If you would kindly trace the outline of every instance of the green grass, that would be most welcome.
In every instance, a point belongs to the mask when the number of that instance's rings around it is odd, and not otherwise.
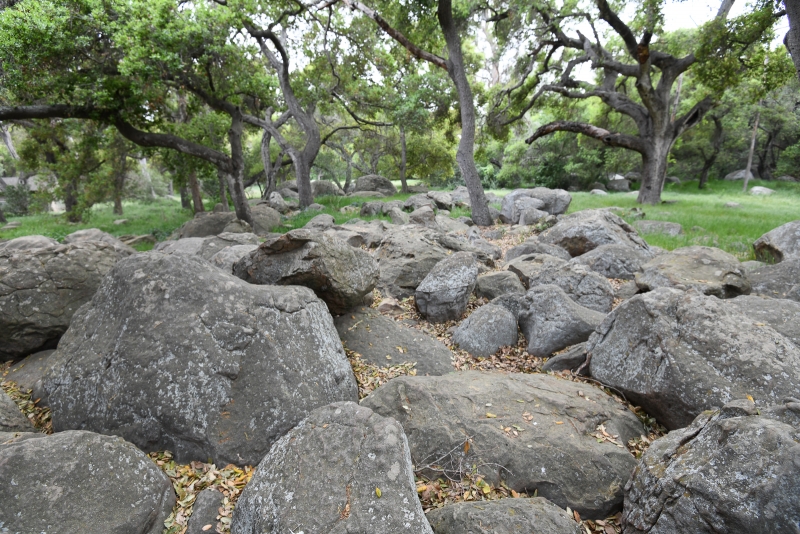
[[[572,193],[573,200],[568,213],[586,209],[617,206],[624,208],[639,207],[645,212],[645,219],[675,222],[683,226],[684,234],[674,237],[658,234],[642,235],[648,243],[668,250],[691,245],[702,245],[718,247],[738,257],[742,261],[754,259],[752,243],[765,233],[787,222],[800,219],[800,183],[756,181],[749,182],[753,186],[759,185],[776,190],[772,196],[752,196],[741,192],[742,182],[713,181],[703,190],[697,190],[697,182],[667,185],[661,200],[677,202],[652,206],[636,204],[636,196],[622,193],[611,193],[607,196],[591,195],[587,193]],[[740,208],[724,208],[727,201],[740,203]],[[633,222],[634,218],[623,216],[629,222]]]
[[[315,203],[323,205],[325,209],[318,211],[303,211],[292,217],[284,221],[281,226],[273,228],[273,231],[283,233],[290,230],[303,227],[307,223],[313,218],[321,214],[328,214],[333,216],[336,224],[342,224],[347,221],[354,218],[359,218],[366,221],[370,220],[379,219],[390,221],[389,217],[384,215],[372,216],[361,216],[358,211],[354,213],[341,213],[340,209],[349,205],[353,205],[359,208],[366,202],[373,201],[383,201],[400,200],[404,201],[413,194],[399,193],[390,197],[377,198],[365,197],[358,197],[332,196],[318,197],[314,199]]]
[[[163,240],[173,231],[194,216],[190,210],[182,210],[179,200],[161,198],[147,203],[135,201],[123,202],[124,215],[116,215],[112,212],[113,204],[106,203],[93,206],[87,220],[81,223],[69,223],[63,214],[44,213],[20,217],[8,217],[8,221],[19,221],[22,225],[15,229],[0,232],[0,239],[11,239],[27,235],[43,235],[60,241],[67,235],[78,230],[90,228],[98,228],[115,236],[152,234],[159,240]],[[136,247],[140,251],[152,249],[151,244],[143,244]],[[119,219],[128,219],[126,223],[118,225],[112,222]]]

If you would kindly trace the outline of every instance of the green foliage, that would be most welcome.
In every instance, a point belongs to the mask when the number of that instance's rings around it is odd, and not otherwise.
[[[4,211],[6,216],[23,216],[28,214],[31,197],[28,186],[24,183],[16,185],[7,186],[3,193],[5,197],[5,206]]]

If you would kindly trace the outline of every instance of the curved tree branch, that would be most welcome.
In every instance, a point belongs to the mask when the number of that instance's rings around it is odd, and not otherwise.
[[[605,129],[590,124],[568,121],[555,121],[539,127],[525,142],[529,144],[538,139],[557,131],[564,131],[582,134],[592,138],[597,139],[610,146],[619,147],[630,149],[641,153],[645,153],[647,149],[644,143],[640,138],[633,136],[619,133],[611,132]]]

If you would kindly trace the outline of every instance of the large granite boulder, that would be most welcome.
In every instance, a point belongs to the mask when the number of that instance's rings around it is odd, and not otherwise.
[[[311,191],[313,197],[330,196],[344,196],[345,192],[334,182],[326,180],[316,180],[311,182]]]
[[[77,231],[67,235],[63,240],[63,244],[71,244],[83,241],[97,241],[106,243],[113,246],[121,255],[128,255],[136,253],[136,250],[127,245],[117,238],[110,234],[102,231],[96,228],[91,228]]]
[[[494,266],[492,258],[483,251],[473,246],[467,239],[442,233],[436,230],[423,228],[416,226],[402,226],[389,229],[385,234],[380,246],[374,255],[379,264],[380,278],[377,286],[383,295],[401,299],[414,295],[417,287],[437,263],[453,252],[465,251],[474,253],[478,261],[488,266]]]
[[[576,383],[541,374],[501,374],[470,371],[453,373],[437,377],[399,377],[388,382],[361,401],[363,405],[384,416],[394,418],[402,424],[408,439],[414,464],[427,476],[441,477],[443,470],[448,476],[458,479],[474,465],[487,482],[497,485],[501,480],[511,489],[545,497],[561,507],[570,507],[586,518],[605,518],[622,507],[622,490],[636,461],[623,444],[644,431],[634,414],[622,404],[590,385]],[[600,424],[620,445],[595,438]],[[468,439],[471,445],[465,454],[464,442]],[[438,470],[424,467],[436,464]]]
[[[131,444],[117,437],[106,436],[84,431],[67,431],[48,436],[41,434],[27,434],[0,444],[0,488],[0,530],[11,533],[52,533],[123,534],[131,533],[160,534],[176,500],[170,480],[152,460]]]
[[[409,222],[412,224],[432,228],[439,228],[439,227],[436,221],[436,215],[431,206],[422,206],[412,211],[409,215]]]
[[[181,228],[176,231],[176,237],[181,238],[201,237],[214,236],[225,232],[234,228],[237,222],[242,222],[237,219],[235,212],[197,212],[193,219],[184,224]]]
[[[273,191],[269,196],[267,200],[267,204],[272,208],[281,214],[284,214],[290,211],[291,209],[288,203],[284,199],[279,192]]]
[[[0,388],[0,433],[7,432],[13,433],[20,432],[35,432],[33,425],[25,416],[14,401]]]
[[[219,270],[199,258],[143,253],[124,259],[106,276],[92,301],[80,310],[48,363],[50,367],[43,381],[50,400],[54,430],[84,429],[122,436],[145,451],[172,450],[178,462],[212,459],[215,463],[256,464],[276,441],[312,410],[333,400],[356,400],[356,383],[327,308],[308,288],[252,285]]]
[[[237,503],[231,526],[232,534],[272,533],[276,534],[309,533],[354,533],[377,532],[389,534],[433,534],[416,494],[413,467],[410,460],[409,447],[402,427],[393,419],[381,416],[368,408],[351,402],[338,402],[316,410],[276,443],[260,463]]]
[[[553,353],[577,343],[586,341],[595,329],[605,319],[605,314],[582,306],[573,301],[560,287],[549,284],[532,287],[526,295],[523,306],[518,318],[520,328],[528,343],[527,349],[530,354],[541,357],[548,357]]]
[[[565,260],[569,260],[571,257],[567,251],[557,246],[546,243],[540,242],[536,236],[532,236],[520,244],[509,249],[505,254],[504,261],[509,262],[521,256],[532,254],[545,254]]]
[[[534,498],[504,499],[496,501],[460,502],[431,510],[427,516],[435,534],[458,534],[490,532],[494,534],[517,534],[531,532],[549,534],[582,534],[581,526],[565,511],[542,497]]]
[[[683,290],[692,289],[724,299],[750,293],[751,285],[746,274],[739,261],[732,255],[717,248],[701,246],[692,246],[675,249],[670,253],[657,256],[641,266],[641,271],[635,274],[636,285],[641,289],[647,291],[662,287],[672,287]]]
[[[519,278],[515,273],[508,271],[492,271],[481,275],[477,278],[475,291],[477,296],[490,300],[508,293],[525,293],[525,289]]]
[[[258,248],[257,244],[243,245],[239,245],[227,246],[216,253],[208,260],[211,264],[227,273],[232,274],[234,265],[243,258],[250,255]]]
[[[543,187],[539,187],[531,189],[519,189],[515,190],[503,197],[500,215],[502,221],[513,224],[517,223],[522,212],[529,208],[539,209],[553,215],[559,215],[566,212],[571,202],[571,195],[567,192],[561,189],[550,189]],[[540,201],[541,205],[538,203],[518,204],[518,200],[525,197]]]
[[[56,240],[45,236],[37,235],[29,235],[16,238],[8,241],[0,242],[0,252],[6,252],[30,250],[45,248],[58,245],[60,243]]]
[[[397,194],[397,189],[391,181],[383,176],[373,174],[359,177],[355,183],[354,191],[373,191],[378,192],[386,196],[391,196]]]
[[[226,248],[245,246],[257,246],[261,242],[258,236],[253,233],[232,233],[228,232],[214,236],[187,238],[175,240],[170,240],[159,243],[154,247],[154,250],[165,254],[173,254],[189,256],[197,256],[210,261],[213,257]]]
[[[789,258],[800,259],[800,220],[796,220],[778,227],[763,235],[752,244],[757,258],[763,261],[774,263],[778,263]]]
[[[37,351],[55,347],[62,334],[66,331],[75,312],[93,296],[103,278],[120,258],[128,256],[127,252],[119,252],[113,245],[102,242],[82,241],[67,245],[47,244],[22,237],[8,242],[0,252],[0,362],[18,359]],[[33,244],[34,248],[20,248],[27,243]]]
[[[253,221],[253,233],[257,235],[266,235],[270,233],[273,228],[281,224],[281,216],[280,212],[273,208],[267,203],[260,203],[251,207],[251,214]]]
[[[255,251],[239,260],[234,266],[233,273],[247,282],[256,284],[299,285],[311,288],[328,306],[332,313],[339,314],[363,302],[365,296],[373,291],[378,279],[378,267],[371,255],[365,251],[350,246],[345,242],[312,230],[296,229],[262,243]]]
[[[796,533],[800,524],[800,400],[792,399],[774,407],[758,408],[746,399],[732,402],[717,412],[704,412],[687,428],[674,431],[654,442],[642,457],[625,489],[625,503],[622,521],[624,534],[669,534],[696,533],[700,534],[769,532],[774,533]]]
[[[638,220],[633,223],[633,226],[642,234],[662,234],[673,237],[683,234],[683,230],[682,225],[673,222],[652,220]]]
[[[428,197],[426,192],[426,194],[419,194],[413,195],[407,199],[404,203],[404,209],[407,211],[413,211],[423,207],[428,206],[432,208],[436,206],[432,199]]]
[[[538,285],[553,284],[564,290],[574,301],[582,306],[603,313],[607,313],[611,311],[614,299],[614,289],[606,278],[592,271],[585,265],[571,263],[545,254],[534,254],[518,257],[507,265],[506,269],[518,275],[522,283],[528,288],[532,288]]]
[[[436,208],[440,210],[451,210],[453,206],[453,200],[450,194],[446,192],[442,191],[429,191],[427,195],[434,203]]]
[[[384,203],[380,201],[372,201],[368,202],[365,202],[360,209],[359,214],[362,217],[374,216],[382,214]]]
[[[475,356],[486,357],[493,355],[503,346],[516,346],[518,339],[518,330],[517,319],[512,312],[503,307],[491,304],[487,304],[477,309],[464,321],[458,327],[453,334],[453,341],[462,349]]]
[[[800,259],[791,258],[774,265],[766,265],[747,271],[747,277],[751,284],[753,294],[782,299],[790,299],[800,302]]]
[[[416,289],[415,294],[415,304],[420,313],[430,321],[435,322],[443,322],[460,319],[466,309],[468,302],[476,283],[478,270],[474,255],[470,252],[458,252],[438,262],[425,277]]]
[[[635,276],[641,269],[642,265],[654,257],[650,250],[642,248],[636,248],[621,244],[610,244],[600,246],[582,255],[571,259],[572,263],[585,265],[591,270],[607,278],[634,280]]]
[[[362,307],[333,319],[341,339],[347,348],[359,354],[365,362],[381,367],[407,362],[414,362],[417,375],[440,375],[453,371],[451,360],[452,355],[449,349],[441,342],[418,329],[408,327],[367,307]]]
[[[758,325],[768,325],[800,348],[800,302],[787,299],[776,299],[753,295],[743,295],[732,299],[726,300],[726,304],[731,308],[748,317]]]
[[[539,241],[556,245],[568,251],[573,257],[582,255],[602,245],[611,244],[618,244],[627,245],[633,248],[648,250],[649,246],[637,233],[635,229],[618,216],[608,210],[599,209],[578,211],[563,218],[556,224],[539,235]]]
[[[534,209],[541,210],[545,204],[541,199],[534,198],[529,195],[530,190],[524,189],[518,189],[509,193],[502,199],[500,220],[507,224],[519,224],[520,218],[525,211]]]
[[[625,301],[609,314],[589,340],[586,351],[591,354],[590,371],[594,378],[618,390],[669,429],[683,428],[704,410],[721,406],[732,400],[751,395],[759,406],[775,403],[787,396],[795,395],[800,387],[800,349],[776,331],[758,320],[739,313],[725,302],[694,291],[686,292],[669,288],[660,288]]]
[[[41,381],[48,366],[49,357],[56,351],[51,349],[49,350],[41,351],[30,355],[12,365],[3,379],[15,382],[20,389],[33,390],[34,398],[40,397]]]

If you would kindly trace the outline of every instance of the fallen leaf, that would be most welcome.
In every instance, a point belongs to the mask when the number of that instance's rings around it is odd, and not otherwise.
[[[488,412],[487,412],[486,415],[487,418],[495,418],[498,416],[492,413]]]
[[[376,487],[375,492],[376,495],[379,499],[381,497],[382,493],[380,489],[381,488]]]
[[[212,524],[208,524],[202,527],[202,531],[207,531],[214,527],[213,526]]]

